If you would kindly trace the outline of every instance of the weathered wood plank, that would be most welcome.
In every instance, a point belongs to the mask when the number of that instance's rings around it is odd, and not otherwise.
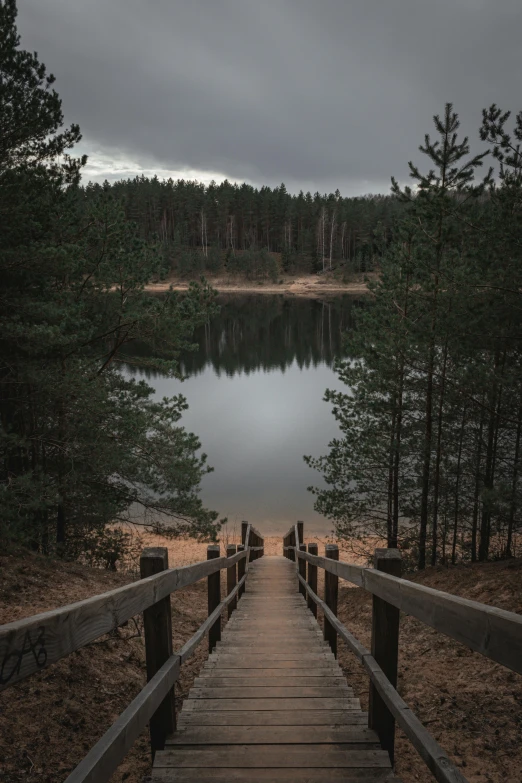
[[[259,685],[245,686],[238,687],[230,686],[226,689],[210,686],[194,685],[189,694],[189,699],[252,699],[252,707],[256,707],[253,700],[261,699],[301,698],[341,698],[348,697],[349,693],[347,685],[322,686],[291,686],[285,685],[279,686]]]
[[[256,710],[252,709],[239,711],[217,712],[186,711],[183,709],[178,717],[179,728],[186,725],[233,726],[292,726],[347,725],[367,725],[367,713],[362,712],[358,706],[353,709],[333,710],[316,710],[306,713],[297,711],[277,710]]]
[[[234,766],[253,769],[282,768],[318,768],[323,769],[331,767],[344,768],[389,768],[388,754],[381,750],[366,749],[362,750],[350,749],[345,750],[323,745],[307,745],[300,747],[292,745],[234,745]],[[195,757],[193,749],[181,746],[156,753],[155,765],[157,768],[170,766],[179,768],[194,767]],[[197,749],[197,768],[222,768],[231,766],[231,757],[229,749],[219,746],[204,746]]]
[[[341,686],[345,691],[348,687],[345,678],[339,673],[336,677],[332,674],[328,674],[317,676],[288,676],[287,670],[280,670],[284,672],[284,679],[280,676],[260,675],[259,678],[249,677],[230,677],[226,676],[226,672],[208,676],[201,673],[199,677],[194,681],[194,686],[198,688],[203,686],[208,687],[227,689],[231,686],[236,687],[246,687],[250,686],[263,687],[276,684],[284,681],[286,687],[307,687],[320,685],[322,687],[328,687]]]
[[[360,708],[360,703],[358,699],[348,698],[331,698],[259,698],[255,700],[255,710],[281,710],[285,711],[300,710],[331,710],[356,709]],[[218,711],[234,711],[238,710],[245,711],[245,700],[236,698],[222,699],[189,699],[184,702],[184,710],[203,711],[209,712]]]
[[[329,744],[356,745],[364,747],[379,747],[379,740],[375,732],[363,726],[348,726],[329,725],[325,726],[273,726],[269,727],[251,726],[189,726],[179,729],[176,734],[168,739],[166,747],[181,745],[199,745],[203,744],[218,745],[299,744]]]
[[[330,768],[326,770],[312,769],[305,770],[292,768],[284,769],[241,769],[235,768],[214,769],[210,774],[208,770],[189,768],[185,769],[159,768],[152,773],[152,781],[160,781],[164,783],[213,783],[217,781],[229,781],[233,783],[295,783],[330,783],[330,781],[343,781],[343,783],[401,783],[396,777],[392,776],[389,770],[383,769],[340,769]]]

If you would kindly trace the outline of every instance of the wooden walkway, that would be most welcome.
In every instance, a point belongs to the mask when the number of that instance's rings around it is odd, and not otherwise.
[[[381,750],[376,734],[367,728],[367,717],[346,681],[303,597],[298,592],[294,564],[282,557],[264,557],[251,564],[246,590],[214,651],[209,658],[183,706],[176,733],[167,740],[165,750],[156,752],[152,781],[186,783],[209,783],[213,781],[239,781],[251,783],[258,781],[300,781],[304,783],[322,783],[328,781],[353,781],[373,783],[394,780],[387,752]]]

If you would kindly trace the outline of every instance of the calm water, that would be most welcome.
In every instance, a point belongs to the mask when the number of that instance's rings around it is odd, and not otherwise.
[[[244,520],[252,521],[265,534],[282,534],[298,519],[304,520],[308,532],[324,533],[330,531],[332,525],[313,510],[314,497],[306,490],[309,485],[323,485],[319,475],[303,462],[303,454],[321,455],[326,452],[329,441],[339,433],[330,405],[322,400],[326,388],[344,389],[332,369],[333,358],[341,353],[341,334],[353,328],[353,310],[361,304],[347,296],[326,301],[291,299],[280,296],[247,296],[221,297],[221,314],[196,336],[199,350],[182,358],[182,370],[190,377],[183,382],[148,373],[147,377],[159,397],[183,393],[190,407],[181,420],[185,427],[198,435],[214,471],[202,480],[202,497],[205,504],[228,518],[231,526]]]

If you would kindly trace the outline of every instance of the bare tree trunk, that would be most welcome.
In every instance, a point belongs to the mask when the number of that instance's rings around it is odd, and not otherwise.
[[[442,372],[437,421],[438,428],[434,480],[433,520],[432,533],[432,543],[431,566],[435,565],[437,560],[438,528],[438,514],[440,487],[441,446],[442,438],[442,426],[445,388],[445,378],[447,362],[448,344],[446,339],[444,348]]]
[[[335,226],[336,211],[334,208],[332,215],[331,221],[330,240],[329,266],[331,271],[332,265],[333,243],[334,232]]]
[[[491,495],[494,485],[495,470],[500,408],[502,393],[502,387],[497,377],[497,369],[500,365],[498,349],[495,356],[494,379],[489,400],[489,413],[488,436],[484,484],[490,495],[483,500],[479,550],[479,561],[483,562],[488,559],[491,533]],[[502,371],[504,366],[505,356],[504,352],[502,363]]]
[[[466,416],[467,409],[464,406],[460,430],[456,473],[455,495],[454,518],[451,561],[454,566],[456,562],[456,550],[458,530],[459,512],[460,501],[459,492],[460,487],[461,465],[462,450]]]
[[[430,479],[432,441],[432,407],[433,385],[434,359],[434,347],[432,344],[430,351],[428,367],[426,396],[425,403],[425,417],[423,459],[420,517],[419,544],[419,558],[418,565],[419,569],[424,569],[426,564],[426,548],[428,517],[428,510]]]
[[[390,437],[388,475],[388,491],[387,514],[387,544],[388,548],[394,548],[393,537],[393,516],[394,494],[394,448],[396,433],[396,412],[394,411],[392,415],[392,420]]]
[[[471,550],[471,561],[476,563],[477,557],[477,545],[478,523],[479,503],[481,480],[482,443],[483,431],[485,415],[484,409],[482,409],[478,434],[477,439],[477,457],[475,475],[474,506],[473,504],[472,525]],[[484,395],[483,400],[484,403]]]
[[[515,447],[514,461],[513,466],[511,496],[510,507],[505,555],[508,558],[512,557],[512,541],[515,515],[517,507],[516,497],[518,478],[519,461],[520,451],[520,443],[522,431],[522,400],[519,408]]]

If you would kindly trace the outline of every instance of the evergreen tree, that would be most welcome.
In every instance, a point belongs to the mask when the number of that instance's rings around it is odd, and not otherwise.
[[[170,294],[160,300],[145,293],[144,285],[167,272],[161,247],[141,238],[127,219],[119,199],[109,186],[78,187],[83,160],[69,158],[66,152],[81,138],[76,125],[61,133],[62,116],[60,99],[51,87],[54,80],[34,55],[19,49],[14,0],[0,2],[0,212],[0,273],[3,283],[0,322],[0,413],[1,487],[0,537],[24,542],[37,549],[73,555],[99,552],[109,524],[121,520],[168,522],[172,532],[215,536],[217,514],[204,508],[198,496],[200,479],[209,469],[197,439],[178,424],[186,403],[181,395],[156,404],[151,397],[153,390],[146,383],[127,378],[117,369],[126,345],[139,339],[155,347],[148,364],[177,375],[176,358],[183,347],[192,345],[192,330],[215,310],[213,293],[204,285],[194,285],[186,298]],[[153,200],[151,211],[153,223],[158,216]]]

